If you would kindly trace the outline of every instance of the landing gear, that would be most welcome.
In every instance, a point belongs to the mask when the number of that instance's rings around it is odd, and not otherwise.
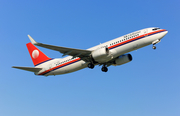
[[[156,48],[155,44],[159,43],[161,40],[157,39],[159,40],[156,40],[152,42],[153,46],[152,48],[155,50]]]
[[[109,69],[105,66],[104,65],[101,69],[103,72],[107,72],[108,70]]]
[[[156,46],[154,44],[152,48],[155,50],[156,48]]]
[[[88,64],[88,68],[93,69],[94,68],[94,64],[90,63]]]
[[[101,69],[103,72],[107,72],[108,70],[107,66],[105,65],[103,65]],[[88,68],[93,69],[94,68],[94,64],[93,63],[89,63],[88,66]]]

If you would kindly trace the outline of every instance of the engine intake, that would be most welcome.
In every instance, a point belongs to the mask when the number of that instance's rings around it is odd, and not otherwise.
[[[127,54],[120,56],[115,60],[113,65],[117,66],[115,65],[121,65],[129,62],[132,61],[132,57],[131,54]]]

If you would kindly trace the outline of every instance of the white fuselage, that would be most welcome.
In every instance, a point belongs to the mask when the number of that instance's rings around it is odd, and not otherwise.
[[[148,45],[153,44],[153,42],[158,40],[159,41],[166,35],[168,31],[164,29],[153,30],[153,28],[145,28],[147,29],[143,29],[117,38],[104,43],[93,47],[86,50],[91,50],[91,51],[99,49],[103,47],[107,47],[109,50],[111,55],[109,56],[112,57],[108,59],[108,57],[105,61],[101,60],[104,62],[108,62],[108,60],[112,60],[112,59],[132,51],[143,47]],[[72,56],[68,56],[68,57],[57,59],[53,59],[41,64],[35,67],[39,68],[43,68],[42,70],[37,73],[34,74],[38,75],[42,75],[46,76],[51,75],[55,75],[64,74],[76,71],[81,69],[86,68],[89,62],[86,62],[78,57],[74,58]]]

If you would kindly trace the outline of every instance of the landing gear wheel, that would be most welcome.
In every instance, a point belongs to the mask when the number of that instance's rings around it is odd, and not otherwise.
[[[153,49],[155,50],[156,48],[157,47],[153,45]]]
[[[94,64],[90,63],[88,64],[88,68],[94,69],[92,68],[94,68]]]
[[[103,66],[101,70],[104,72],[107,72],[108,70],[108,68],[104,66]]]

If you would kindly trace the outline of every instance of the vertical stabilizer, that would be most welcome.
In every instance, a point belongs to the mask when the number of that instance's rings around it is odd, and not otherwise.
[[[30,55],[33,62],[34,66],[36,66],[47,61],[51,60],[52,59],[48,57],[36,47],[31,43],[27,43],[26,45],[28,49]]]

